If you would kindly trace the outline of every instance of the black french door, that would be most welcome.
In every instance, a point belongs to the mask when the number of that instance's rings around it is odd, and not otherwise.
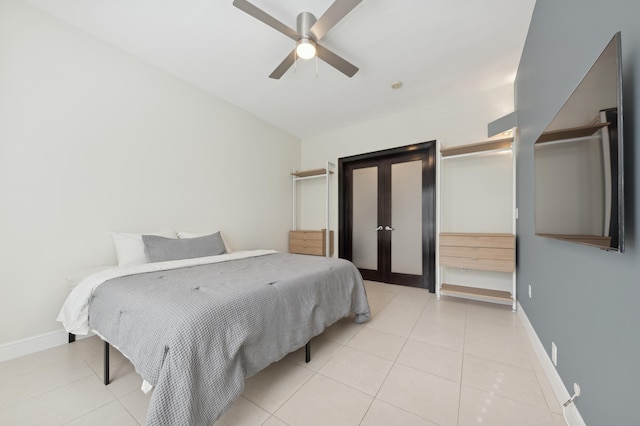
[[[375,281],[427,288],[433,293],[435,289],[435,141],[339,159],[339,256],[354,262],[365,279]]]

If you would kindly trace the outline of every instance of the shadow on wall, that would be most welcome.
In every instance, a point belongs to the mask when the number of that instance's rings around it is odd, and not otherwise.
[[[625,202],[625,236],[627,249],[635,248],[636,234],[636,202],[635,198],[636,190],[635,186],[636,178],[636,174],[634,164],[640,164],[640,159],[636,159],[636,154],[635,143],[636,139],[634,122],[627,119],[624,123],[624,162],[625,184],[624,192]],[[636,84],[635,80],[637,72],[633,69],[633,65],[637,62],[637,50],[634,49],[629,55],[623,66],[623,106],[626,117],[635,117],[636,113],[635,102],[634,102],[636,90]]]

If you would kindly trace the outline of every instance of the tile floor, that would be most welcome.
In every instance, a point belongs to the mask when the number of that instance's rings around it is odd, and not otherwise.
[[[347,425],[510,425],[565,425],[560,407],[530,345],[519,319],[508,307],[449,298],[439,301],[425,290],[368,282],[366,286],[373,314],[370,323],[358,325],[348,320],[341,320],[312,341],[312,362],[305,364],[303,350],[296,351],[247,380],[245,392],[215,426]],[[111,357],[111,385],[102,385],[102,341],[92,337],[20,358],[0,363],[0,425],[143,425],[149,398],[139,390],[141,380],[128,360],[113,350]]]

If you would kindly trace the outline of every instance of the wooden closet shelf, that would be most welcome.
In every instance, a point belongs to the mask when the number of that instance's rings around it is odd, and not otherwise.
[[[513,141],[513,135],[507,138],[491,140],[483,142],[446,148],[441,148],[441,153],[442,157],[446,157],[465,154],[480,153],[487,151],[490,151],[510,148]]]
[[[511,293],[504,291],[463,286],[443,283],[440,289],[441,294],[459,297],[463,297],[475,299],[480,299],[508,304],[514,303]]]
[[[589,235],[572,235],[552,234],[536,233],[537,236],[539,236],[574,242],[578,242],[583,244],[590,245],[602,248],[609,248],[611,245],[611,237],[607,236]]]
[[[321,168],[323,169],[314,169],[312,170],[300,171],[293,172],[290,174],[296,177],[307,177],[318,176],[322,176],[326,175],[327,171],[325,168]],[[333,171],[330,171],[330,174],[333,174]]]
[[[536,144],[561,140],[585,137],[593,135],[598,130],[612,124],[608,122],[603,123],[599,123],[571,128],[561,129],[545,132],[536,140]]]
[[[516,236],[512,233],[438,232],[438,239],[436,281],[438,299],[442,293],[449,296],[511,305],[513,312],[517,309],[515,262],[516,258]],[[450,214],[444,206],[457,204],[446,200],[456,200],[466,195],[462,190],[460,195],[455,195],[457,185],[464,189],[465,183],[462,179],[474,181],[474,187],[485,186],[495,198],[477,199],[481,203],[499,200],[500,208],[496,204],[495,213],[511,218],[511,223],[493,224],[495,220],[489,216],[494,210],[487,210],[486,217],[478,217],[471,208],[468,214],[452,220],[447,219],[446,230],[477,223],[487,230],[508,229],[515,231],[515,206],[516,129],[514,128],[481,142],[441,149],[438,158],[438,194],[443,194],[445,201],[440,201],[440,217],[447,218]],[[478,287],[473,285],[473,274],[459,281],[455,278],[460,272],[453,269],[492,272],[492,276]],[[466,161],[472,162],[479,167],[492,167],[495,161],[501,163],[499,175],[492,172],[485,175],[474,168],[464,172]],[[496,176],[511,180],[511,191],[507,192],[506,187],[492,188]],[[498,212],[503,208],[502,199],[510,199],[511,211]],[[510,291],[505,285],[510,274],[511,287]],[[458,282],[463,285],[445,284],[446,281]],[[443,230],[443,224],[440,220],[437,226],[439,230]],[[456,159],[466,157],[461,163]],[[474,273],[480,280],[480,273]],[[462,171],[460,178],[455,177]]]

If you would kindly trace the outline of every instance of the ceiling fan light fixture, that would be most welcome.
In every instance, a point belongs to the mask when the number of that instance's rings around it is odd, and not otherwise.
[[[252,0],[233,0],[233,5],[237,8],[248,14],[291,39],[296,43],[292,51],[286,55],[284,59],[268,77],[274,79],[280,79],[288,69],[295,65],[298,59],[310,59],[316,56],[316,72],[319,59],[348,77],[352,77],[358,72],[358,68],[330,50],[320,44],[324,36],[364,0],[334,0],[318,20],[311,12],[303,11],[297,15],[295,30],[252,4]]]
[[[296,53],[299,58],[304,59],[309,59],[313,58],[316,54],[316,50],[315,43],[311,39],[307,38],[303,38],[298,41],[296,48]]]

